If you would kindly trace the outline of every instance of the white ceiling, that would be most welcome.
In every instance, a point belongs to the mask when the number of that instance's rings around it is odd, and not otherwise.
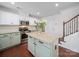
[[[58,13],[63,10],[68,8],[71,7],[78,5],[79,5],[79,3],[78,2],[17,2],[13,5],[9,3],[11,2],[0,2],[0,6],[1,5],[17,10],[22,11],[22,13],[24,13],[26,15],[30,14],[33,15],[43,17],[50,16]],[[55,5],[57,3],[60,5],[57,7]],[[41,14],[37,15],[37,13],[38,12]]]

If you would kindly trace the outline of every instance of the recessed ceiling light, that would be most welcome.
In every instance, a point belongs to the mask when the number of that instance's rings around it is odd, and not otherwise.
[[[11,4],[15,4],[15,2],[11,2]]]
[[[41,14],[39,13],[41,12],[37,12],[37,15]]]
[[[56,2],[55,6],[59,6],[58,2],[57,4]]]

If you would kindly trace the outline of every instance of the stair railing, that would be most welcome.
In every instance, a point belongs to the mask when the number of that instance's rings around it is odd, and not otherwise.
[[[63,37],[61,38],[59,38],[59,44],[60,42],[60,41],[64,41],[64,37],[68,36],[75,33],[79,31],[79,15],[76,16],[66,22],[63,22]]]

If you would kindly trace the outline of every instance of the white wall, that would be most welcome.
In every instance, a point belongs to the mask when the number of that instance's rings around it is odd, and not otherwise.
[[[19,18],[20,17],[16,16],[16,14],[9,12],[5,11],[1,11],[0,9],[0,34],[4,33],[17,32],[19,31]],[[12,22],[12,26],[11,24]],[[1,14],[1,12],[2,12],[2,13]]]
[[[57,36],[61,35],[62,33],[62,29],[60,27],[62,26],[62,22],[61,24],[62,20],[59,19],[60,17],[59,13],[58,15],[51,16],[44,18],[47,20],[47,24],[45,28],[45,32],[48,32]]]
[[[0,9],[0,25],[19,25],[19,15],[12,13],[4,11],[1,11]]]
[[[78,47],[79,43],[79,32],[78,32],[74,34],[66,37],[64,38],[66,42],[64,43],[63,41],[61,46],[60,44],[60,46],[67,48],[71,50],[79,53],[79,45]]]
[[[79,6],[75,6],[75,7],[70,8],[59,12],[61,13],[53,16],[44,17],[44,20],[45,18],[48,22],[47,26],[46,27],[45,31],[56,35],[62,36],[63,32],[63,21],[65,21],[69,20],[78,14],[79,14]]]
[[[58,37],[62,36],[63,32],[63,21],[67,21],[74,17],[75,16],[79,14],[79,6],[74,6],[76,7],[69,8],[65,10],[59,12],[61,13],[53,16],[45,17],[44,20],[45,18],[48,22],[47,26],[46,27],[45,31],[53,34],[57,36]],[[75,51],[79,52],[79,49],[77,45],[79,45],[78,41],[79,43],[79,39],[77,38],[79,38],[79,34],[77,32],[76,36],[75,34],[72,36],[65,38],[66,42],[67,43],[63,43],[62,46],[63,46],[74,51]]]
[[[62,46],[71,50],[79,53],[79,46],[78,48],[79,42],[79,32],[77,33],[76,33],[72,35],[65,37],[64,39],[66,42],[62,44]],[[75,7],[74,7],[70,9],[67,9],[65,13],[65,9],[62,13],[62,17],[63,21],[67,21],[76,15],[78,15],[79,13],[79,6]]]

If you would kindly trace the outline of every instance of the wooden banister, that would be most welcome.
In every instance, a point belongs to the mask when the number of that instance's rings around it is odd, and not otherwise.
[[[78,28],[79,30],[78,25],[78,20],[79,22],[78,17],[79,15],[78,15],[74,17],[68,21],[67,22],[63,22],[63,37],[70,35],[76,32],[78,32]]]
[[[78,20],[79,15],[79,14],[77,15],[71,19],[66,22],[63,22],[63,37],[61,38],[59,38],[59,42],[62,41],[64,42],[64,37],[68,36],[75,33],[79,31],[79,26],[78,28],[79,24],[79,18]]]
[[[71,19],[64,23],[67,23],[71,21],[75,18],[79,16],[79,14],[77,15]]]

